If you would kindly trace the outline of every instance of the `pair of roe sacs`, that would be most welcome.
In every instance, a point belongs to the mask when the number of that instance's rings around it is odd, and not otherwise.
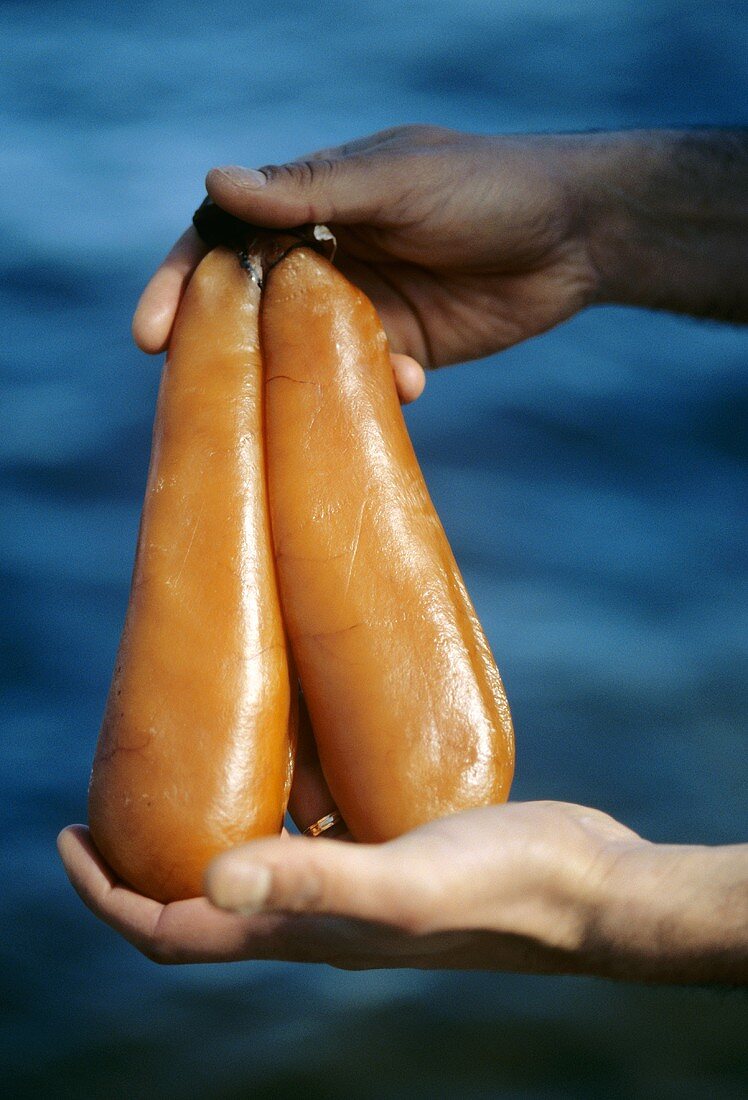
[[[163,902],[199,895],[208,861],[226,848],[281,830],[292,779],[300,681],[325,779],[354,840],[379,843],[446,814],[507,799],[515,761],[511,719],[501,679],[419,468],[398,402],[385,335],[373,306],[331,263],[308,247],[293,247],[258,281],[269,246],[264,243],[250,264],[231,247],[216,247],[193,274],[177,316],[159,394],[152,453],[127,615],[93,768],[88,815],[94,842],[117,875],[143,894]]]

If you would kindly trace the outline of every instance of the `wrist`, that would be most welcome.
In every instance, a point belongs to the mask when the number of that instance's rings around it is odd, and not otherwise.
[[[656,281],[662,266],[656,254],[664,231],[662,210],[656,209],[646,182],[661,171],[667,158],[664,153],[671,135],[633,131],[629,132],[572,135],[570,147],[570,192],[573,188],[579,233],[591,270],[594,274],[592,304],[650,305],[652,294],[651,284]]]
[[[625,918],[621,896],[623,889],[616,870],[624,861],[628,865],[640,851],[655,847],[601,812],[588,808],[564,805],[563,817],[556,814],[552,822],[553,830],[546,838],[543,834],[542,817],[536,820],[537,843],[528,855],[538,860],[535,867],[531,858],[511,906],[507,906],[507,896],[502,896],[500,923],[496,930],[528,938],[549,972],[614,976],[618,936],[617,921]],[[633,977],[639,975],[627,972],[621,976]]]
[[[740,131],[663,130],[571,135],[569,162],[581,237],[594,276],[596,304],[634,305],[744,322],[748,314],[748,297],[745,278],[745,251],[748,244],[748,210],[744,201],[748,176],[748,138]]]
[[[628,302],[632,287],[627,273],[631,266],[621,245],[633,236],[636,214],[627,200],[622,180],[631,175],[637,147],[645,147],[644,134],[594,133],[570,133],[554,135],[537,135],[525,140],[524,149],[536,158],[535,167],[556,192],[555,203],[559,212],[559,246],[573,255],[583,276],[579,283],[584,287],[582,306]]]
[[[639,980],[690,983],[715,982],[736,983],[748,979],[748,846],[721,847],[658,845],[644,841],[608,852],[606,870],[600,880],[589,915],[582,952],[584,966],[588,973]]]
[[[580,850],[557,871],[555,889],[547,893],[544,915],[545,938],[550,947],[564,950],[568,959],[568,972],[606,977],[640,978],[639,968],[631,969],[630,961],[636,953],[631,944],[625,950],[625,958],[620,957],[623,944],[622,930],[628,929],[631,916],[631,901],[636,902],[639,897],[639,888],[635,883],[631,869],[646,861],[648,850],[655,846],[631,832],[624,838],[601,842],[598,837],[594,850]]]

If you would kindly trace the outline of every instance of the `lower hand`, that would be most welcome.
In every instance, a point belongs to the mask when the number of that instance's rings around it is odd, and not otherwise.
[[[335,839],[284,836],[259,840],[223,853],[207,868],[206,896],[164,905],[139,895],[119,881],[98,855],[85,826],[71,826],[60,834],[59,850],[71,882],[89,908],[150,958],[161,963],[214,962],[254,959],[320,962],[347,969],[395,967],[481,969],[536,973],[577,973],[644,981],[748,983],[748,844],[714,848],[654,845],[598,810],[557,802],[530,802],[488,807],[451,815],[382,845],[358,845]],[[333,807],[320,772],[311,771],[296,792],[297,821],[307,824]]]
[[[116,878],[97,853],[85,826],[71,826],[60,835],[59,849],[70,879],[86,905],[149,957],[162,963],[269,959],[321,962],[352,969],[377,967],[482,968],[531,972],[584,971],[586,941],[606,875],[617,859],[640,850],[645,842],[604,814],[570,804],[542,802],[490,807],[453,815],[383,845],[357,845],[334,839],[284,836],[259,840],[224,853],[210,864],[206,877],[207,896],[163,905],[135,893]]]

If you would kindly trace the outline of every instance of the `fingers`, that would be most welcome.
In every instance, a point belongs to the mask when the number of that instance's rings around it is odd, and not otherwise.
[[[121,884],[104,862],[91,841],[88,829],[80,824],[66,828],[59,836],[57,843],[60,856],[71,883],[83,902],[97,916],[115,929],[136,946],[140,946],[149,939],[157,925],[163,906],[158,902],[142,897]]]
[[[215,168],[208,173],[206,184],[210,196],[223,209],[246,222],[273,228],[283,228],[308,222],[336,222],[342,226],[362,222],[371,226],[396,224],[400,200],[407,198],[413,187],[414,160],[420,149],[448,141],[450,132],[433,127],[413,126],[391,129],[281,165],[271,165],[258,169],[235,166]],[[157,354],[166,348],[179,301],[191,274],[208,249],[191,226],[175,245],[142,294],[133,321],[133,334],[136,344],[148,353]],[[404,403],[415,398],[404,396]]]
[[[429,865],[386,845],[356,845],[337,840],[326,840],[301,837],[283,837],[255,841],[221,855],[209,866],[205,879],[206,894],[217,907],[247,915],[272,912],[325,915],[387,924],[411,932],[425,930],[431,926],[438,908],[438,890],[429,872]]]
[[[324,816],[338,810],[328,786],[320,764],[305,702],[300,693],[299,700],[299,726],[293,784],[289,801],[289,811],[295,823],[301,832]],[[326,839],[348,835],[344,822],[326,831],[324,835]]]
[[[135,342],[143,351],[156,355],[166,349],[179,302],[193,272],[209,248],[199,237],[191,226],[177,241],[142,293],[133,318],[132,331]]]
[[[426,377],[423,367],[414,359],[406,354],[392,353],[391,358],[395,382],[401,404],[410,404],[420,397],[425,387]]]
[[[138,894],[120,882],[104,862],[91,841],[88,829],[80,824],[64,829],[58,838],[58,849],[70,881],[83,902],[96,915],[152,960],[163,964],[228,961],[250,957],[271,957],[278,946],[277,918],[258,918],[253,923],[239,916],[219,911],[204,898],[196,898],[164,905]]]
[[[140,349],[150,354],[158,354],[166,349],[179,303],[192,273],[207,251],[207,246],[202,244],[192,230],[188,230],[178,242],[143,291],[132,322],[133,337]],[[413,357],[393,352],[391,357],[395,383],[401,404],[411,404],[422,394],[426,382],[425,371]]]
[[[281,228],[305,223],[330,222],[349,224],[360,222],[371,224],[388,221],[396,209],[399,196],[404,187],[404,175],[397,159],[368,157],[363,153],[343,156],[317,157],[254,169],[237,166],[224,166],[212,169],[206,177],[206,187],[211,198],[227,212],[245,221],[271,228]]]
[[[192,273],[210,248],[199,238],[192,226],[178,240],[145,288],[137,305],[132,324],[132,331],[135,342],[142,350],[150,354],[162,353],[167,347],[178,307]],[[391,357],[395,382],[401,404],[413,403],[422,393],[425,386],[425,372],[419,363],[408,355],[393,353]]]
[[[84,826],[71,826],[60,834],[57,846],[73,886],[89,909],[155,963],[169,964],[234,961],[244,959],[276,959],[294,961],[339,962],[344,958],[357,959],[363,950],[363,966],[372,952],[370,940],[357,924],[351,927],[326,919],[323,913],[350,908],[355,916],[366,916],[366,905],[346,906],[338,890],[337,903],[326,907],[300,903],[297,867],[294,899],[291,874],[284,882],[289,906],[294,913],[267,912],[247,917],[215,907],[205,896],[164,905],[144,897],[119,882],[96,851]],[[407,929],[417,926],[418,918],[402,900],[402,887],[398,887],[401,902],[389,901],[388,886],[369,875],[369,886],[363,897],[371,897],[370,919],[382,924],[400,924]],[[304,841],[324,848],[334,845],[354,851],[354,846],[331,841],[329,845],[316,841]],[[282,846],[295,844],[299,838],[287,838],[269,842]],[[328,884],[328,897],[333,898],[330,872],[321,876]],[[306,897],[308,903],[314,893],[307,875]],[[343,872],[349,875],[353,869],[348,863]],[[375,952],[375,965],[384,965]],[[244,891],[244,907],[250,909]],[[392,887],[393,875],[386,876]]]
[[[285,227],[311,222],[390,224],[397,218],[400,200],[413,188],[413,159],[422,151],[449,141],[452,136],[450,131],[437,127],[415,125],[389,129],[279,165],[269,165],[258,169],[224,165],[210,171],[206,179],[208,193],[218,205],[242,220],[268,227]]]

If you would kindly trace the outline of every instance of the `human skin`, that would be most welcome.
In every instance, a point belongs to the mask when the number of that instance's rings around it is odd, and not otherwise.
[[[495,137],[467,135],[430,127],[403,127],[284,165],[255,170],[223,168],[208,173],[207,188],[215,203],[248,222],[277,228],[316,220],[329,224],[338,239],[337,265],[373,299],[388,334],[400,400],[414,400],[424,387],[423,363],[430,368],[493,353],[553,326],[589,305],[611,303],[648,306],[737,322],[748,320],[745,260],[748,244],[748,139],[744,130]],[[116,883],[80,825],[64,831],[58,844],[68,873],[86,905],[152,958],[165,962],[266,958],[324,961],[351,968],[391,966],[457,967],[592,974],[653,982],[748,982],[748,846],[690,847],[651,844],[597,810],[560,803],[535,802],[492,807],[447,817],[380,846],[284,836],[237,848],[213,861],[206,878],[207,898],[161,906]],[[134,338],[145,351],[160,352],[166,346],[181,292],[206,248],[189,229],[145,289],[133,322]],[[291,797],[291,812],[301,829],[334,808],[311,744],[306,742]]]
[[[140,896],[117,881],[93,848],[85,826],[71,826],[59,836],[60,853],[74,887],[91,910],[155,962],[175,963],[270,959],[326,963],[346,969],[394,967],[482,969],[540,973],[574,973],[642,981],[739,984],[748,980],[748,845],[711,849],[650,844],[600,811],[564,803],[528,802],[489,807],[451,815],[378,846],[290,836],[256,841],[217,857],[206,876],[207,897],[163,905]]]
[[[730,321],[748,321],[748,286],[745,276],[748,229],[748,130],[633,131],[620,133],[497,136],[464,134],[436,127],[414,126],[392,129],[282,165],[253,169],[222,167],[208,173],[206,184],[211,198],[233,216],[271,228],[318,221],[329,225],[337,237],[336,265],[368,294],[379,312],[393,350],[432,368],[491,354],[545,330],[590,305],[611,303],[667,309]],[[144,291],[132,325],[136,341],[145,352],[164,350],[182,289],[206,247],[189,228]],[[418,371],[409,365],[400,396],[417,396]]]

